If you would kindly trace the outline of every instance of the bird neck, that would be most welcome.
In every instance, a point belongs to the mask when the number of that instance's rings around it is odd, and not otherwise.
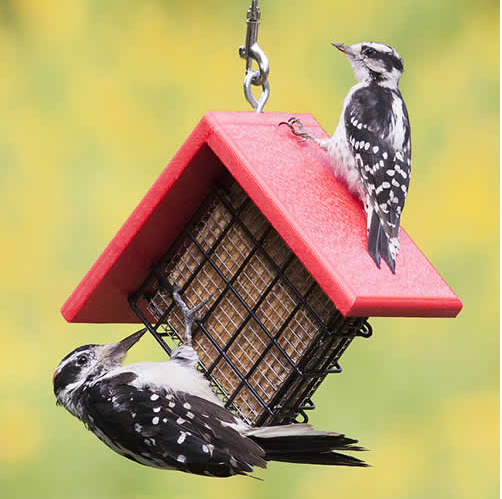
[[[82,384],[73,388],[66,389],[63,393],[59,395],[57,400],[59,404],[63,405],[71,414],[80,419],[81,409],[81,399],[84,389],[83,384]]]
[[[399,80],[395,80],[394,78],[384,75],[381,73],[377,73],[372,71],[361,81],[367,85],[375,84],[381,87],[392,89],[398,89],[398,84]]]

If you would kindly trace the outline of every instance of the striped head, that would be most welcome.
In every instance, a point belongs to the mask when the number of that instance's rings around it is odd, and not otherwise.
[[[117,343],[102,345],[89,344],[77,348],[62,359],[53,376],[53,383],[57,404],[62,405],[74,415],[78,417],[75,396],[79,393],[79,389],[115,368],[120,367],[128,351],[144,334],[145,330],[141,330]]]
[[[342,43],[333,43],[333,45],[345,54],[351,65],[357,80],[361,82],[368,81],[366,82],[374,81],[383,86],[393,87],[397,87],[400,78],[404,68],[403,61],[398,52],[390,46],[381,43],[373,42],[363,42],[351,45],[345,45]]]

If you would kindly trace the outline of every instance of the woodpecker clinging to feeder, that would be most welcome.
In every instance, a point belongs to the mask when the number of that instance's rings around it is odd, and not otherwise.
[[[345,181],[349,189],[363,202],[367,216],[368,251],[379,268],[381,257],[395,274],[395,260],[399,250],[399,232],[400,220],[408,190],[411,167],[411,150],[410,127],[407,109],[398,87],[399,80],[403,71],[403,62],[397,51],[386,45],[374,42],[365,42],[347,46],[339,42],[332,44],[345,54],[351,65],[358,83],[351,88],[345,99],[339,122],[332,139],[318,139],[309,134],[296,117],[280,124],[287,124],[295,135],[312,140],[329,152],[333,159],[333,167],[335,175]]]
[[[266,462],[271,460],[300,463],[359,466],[367,466],[362,460],[336,452],[364,450],[354,445],[357,441],[336,433],[314,430],[307,424],[252,428],[224,407],[222,402],[213,392],[209,383],[195,367],[198,357],[191,344],[191,328],[193,320],[204,303],[189,309],[175,291],[174,298],[182,310],[185,320],[185,333],[184,344],[177,348],[167,362],[145,362],[121,366],[126,353],[144,334],[144,330],[136,333],[115,344],[81,346],[62,359],[54,375],[54,390],[57,402],[79,419],[100,439],[114,451],[141,464],[162,469],[172,469],[202,475],[224,477],[252,472],[254,466],[266,467]]]

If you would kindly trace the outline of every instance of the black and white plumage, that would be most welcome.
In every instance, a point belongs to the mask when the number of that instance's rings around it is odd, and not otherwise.
[[[269,460],[303,463],[355,466],[367,466],[362,460],[337,452],[364,450],[354,445],[357,441],[332,432],[315,431],[308,424],[252,428],[224,407],[222,401],[215,395],[208,381],[195,367],[198,357],[191,345],[191,324],[200,306],[189,310],[175,292],[175,297],[185,316],[185,342],[173,352],[171,359],[165,362],[144,362],[122,366],[127,350],[139,340],[144,331],[136,333],[115,344],[105,345],[87,345],[76,349],[62,360],[54,375],[54,390],[58,404],[62,405],[108,446],[119,454],[141,464],[162,469],[172,469],[202,475],[221,477],[249,474],[255,466],[264,468]]]
[[[398,87],[399,80],[403,72],[403,62],[397,51],[386,45],[374,42],[364,42],[348,46],[338,43],[332,44],[345,54],[351,65],[358,83],[351,88],[345,99],[339,122],[334,134],[330,139],[318,139],[309,134],[298,119],[292,118],[286,123],[295,134],[306,140],[311,139],[330,153],[335,175],[344,181],[350,190],[363,202],[367,216],[368,251],[379,268],[381,257],[395,274],[395,258],[399,252],[399,230],[401,217],[409,187],[411,164],[411,148],[410,125],[406,106]]]

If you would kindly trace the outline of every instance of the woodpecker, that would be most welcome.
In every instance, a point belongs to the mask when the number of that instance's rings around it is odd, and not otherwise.
[[[350,191],[363,202],[367,218],[368,251],[379,269],[382,257],[394,274],[396,257],[399,252],[399,234],[400,220],[408,191],[411,167],[411,142],[409,118],[406,106],[398,87],[399,80],[403,72],[403,61],[397,51],[385,44],[373,42],[364,42],[348,46],[341,43],[333,43],[349,60],[358,83],[351,88],[345,99],[337,128],[331,139],[317,139],[305,130],[300,120],[294,117],[280,124],[287,124],[294,134],[304,140],[312,140],[329,153],[333,160],[332,165],[335,176],[345,182]]]
[[[254,471],[255,466],[265,468],[269,460],[302,463],[353,466],[368,466],[365,462],[337,451],[360,451],[365,449],[355,445],[357,441],[333,432],[315,431],[309,424],[294,424],[282,426],[251,427],[225,407],[220,399],[213,391],[208,380],[195,368],[198,357],[191,343],[192,324],[204,303],[189,309],[176,291],[173,297],[183,313],[185,322],[184,341],[166,362],[143,362],[121,366],[127,352],[141,337],[146,330],[139,331],[115,344],[81,346],[64,357],[55,372],[53,380],[56,400],[115,452],[140,464],[153,467],[215,477],[246,475]]]

